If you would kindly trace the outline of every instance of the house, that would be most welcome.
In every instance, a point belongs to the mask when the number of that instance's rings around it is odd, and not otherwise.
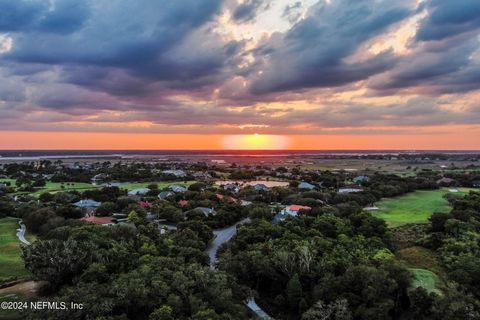
[[[151,222],[155,221],[156,217],[156,215],[151,213],[147,213],[146,217],[144,218],[148,221]]]
[[[99,174],[98,174],[93,177],[92,177],[91,181],[93,184],[97,184],[102,183],[108,180],[109,178],[109,176],[107,174],[101,173]]]
[[[163,191],[159,193],[158,198],[162,199],[163,200],[173,195],[174,195],[174,193],[170,191]]]
[[[455,181],[456,180],[449,178],[445,177],[441,177],[443,178],[437,180],[436,183],[439,185],[448,186],[452,185]]]
[[[85,217],[78,219],[81,221],[97,224],[105,226],[113,225],[114,223],[114,219],[111,217],[104,217],[88,216],[90,217]]]
[[[338,193],[344,194],[351,193],[362,192],[363,190],[363,188],[361,186],[357,185],[349,185],[351,186],[347,186],[340,188],[339,187]]]
[[[134,189],[128,192],[128,193],[129,196],[144,195],[151,191],[150,190],[149,188],[136,188],[138,189]]]
[[[297,216],[300,210],[311,210],[311,207],[307,206],[299,205],[291,205],[286,207],[279,213],[274,217],[274,222],[279,222],[284,220],[289,216]]]
[[[371,179],[367,176],[361,175],[362,176],[358,176],[353,179],[353,181],[355,184],[359,184],[364,183],[369,181]]]
[[[256,184],[252,187],[257,191],[265,191],[265,192],[269,190],[269,188],[264,184],[258,183],[260,184]]]
[[[201,207],[197,207],[192,211],[198,211],[205,215],[207,217],[211,215],[216,215],[216,211],[212,208]]]
[[[245,200],[241,200],[240,203],[241,206],[247,206],[253,203],[250,201]]]
[[[180,200],[179,202],[178,200],[178,205],[181,207],[187,206],[189,202],[187,201],[189,200]]]
[[[236,203],[238,200],[232,197],[228,196],[227,196],[220,194],[219,195],[217,192],[216,197],[219,201],[224,201],[228,203]]]
[[[222,187],[226,190],[229,191],[236,193],[238,193],[240,190],[240,186],[238,184],[232,183],[228,183],[230,184],[226,184]]]
[[[212,179],[212,176],[207,172],[197,172],[193,174],[193,176],[196,180],[200,180],[207,181]]]
[[[138,204],[140,207],[145,208],[150,207],[151,205],[151,203],[147,201],[139,201]]]
[[[165,170],[161,172],[166,175],[172,175],[178,178],[182,177],[186,177],[188,175],[182,170]]]
[[[183,186],[177,185],[170,185],[168,188],[172,191],[176,193],[183,193],[187,191],[187,188]]]
[[[77,207],[80,208],[96,208],[100,206],[101,204],[101,203],[91,199],[83,199],[73,204]]]
[[[298,186],[299,189],[308,190],[312,190],[316,187],[315,186],[307,182],[301,182]]]
[[[0,191],[2,189],[6,189],[8,187],[7,184],[3,183],[0,183]]]

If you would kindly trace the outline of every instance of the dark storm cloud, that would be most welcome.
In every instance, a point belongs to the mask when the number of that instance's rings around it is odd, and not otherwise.
[[[440,42],[427,42],[419,44],[416,51],[409,55],[401,58],[394,69],[370,81],[369,87],[390,94],[397,92],[399,90],[412,88],[419,92],[436,95],[446,93],[460,93],[480,89],[480,66],[479,62],[472,58],[479,49],[479,42],[476,36],[467,37],[463,36],[444,40]]]
[[[354,81],[362,80],[392,67],[394,60],[392,55],[383,54],[362,62],[348,63],[343,60],[354,53],[363,42],[379,34],[391,25],[404,19],[411,14],[411,10],[407,7],[398,2],[378,2],[363,0],[338,0],[328,4],[322,1],[312,8],[306,18],[300,21],[285,34],[273,35],[264,45],[264,50],[268,50],[269,54],[265,58],[262,75],[254,80],[251,89],[253,93],[262,93],[316,87],[328,87],[344,85]]]
[[[246,0],[237,6],[233,13],[232,17],[234,21],[239,22],[247,22],[255,19],[256,15],[259,10],[268,8],[268,4],[263,0]]]
[[[28,1],[24,0],[13,1],[5,0],[0,0],[0,31],[8,32],[25,31],[46,32],[51,33],[68,34],[81,28],[83,24],[88,17],[89,13],[88,1],[63,0],[55,2],[51,5],[48,1],[32,0]]]
[[[13,49],[3,56],[8,60],[25,63],[39,63],[57,65],[74,65],[123,68],[142,77],[161,80],[180,79],[187,80],[205,76],[219,71],[225,58],[221,42],[206,49],[201,47],[203,37],[207,40],[206,45],[212,44],[214,36],[206,29],[203,34],[198,34],[201,27],[210,20],[220,10],[220,1],[214,0],[138,1],[117,0],[113,3],[109,1],[96,1],[88,2],[76,1],[55,1],[53,7],[48,10],[48,14],[44,13],[45,6],[36,6],[24,9],[19,5],[20,16],[27,13],[28,19],[38,22],[19,21],[16,26],[13,21],[4,21],[4,28],[11,30],[14,43]],[[184,41],[188,39],[193,41],[187,51]],[[85,22],[82,12],[91,12]],[[74,35],[66,35],[74,31]]]
[[[480,1],[476,0],[430,0],[425,4],[429,13],[423,20],[417,33],[417,39],[423,41],[436,40],[440,40],[466,32],[480,28]]]

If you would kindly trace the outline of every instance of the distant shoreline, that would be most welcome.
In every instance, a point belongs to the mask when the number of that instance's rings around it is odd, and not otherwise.
[[[394,156],[402,154],[414,155],[427,154],[476,155],[480,154],[480,150],[0,150],[0,161],[29,160],[68,159],[111,158],[119,159],[137,157],[173,157],[177,156],[198,157],[266,157],[313,156],[361,156],[384,155],[390,155]]]

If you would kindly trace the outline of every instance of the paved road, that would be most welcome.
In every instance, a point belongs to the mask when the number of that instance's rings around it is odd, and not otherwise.
[[[20,228],[18,229],[17,230],[16,236],[22,243],[26,245],[30,245],[30,242],[27,240],[25,238],[26,227],[25,226],[22,222],[22,220],[20,220],[19,223]]]
[[[205,251],[209,254],[210,262],[211,269],[215,269],[215,265],[217,261],[216,255],[219,248],[222,244],[228,241],[235,235],[237,231],[237,227],[239,224],[248,223],[251,221],[248,217],[235,224],[229,227],[222,229],[218,229],[213,231],[215,238]],[[258,319],[273,320],[269,315],[258,306],[253,297],[244,302],[250,310],[255,314]]]
[[[216,255],[219,248],[222,244],[228,241],[235,235],[237,231],[237,227],[239,224],[251,222],[249,218],[246,218],[235,224],[229,227],[221,229],[214,230],[213,232],[215,236],[214,240],[211,243],[206,250],[209,256],[210,260],[210,264],[213,269],[217,261]]]

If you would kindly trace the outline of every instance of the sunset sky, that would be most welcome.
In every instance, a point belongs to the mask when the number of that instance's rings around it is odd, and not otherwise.
[[[410,149],[480,149],[480,0],[224,0],[49,0],[0,0],[0,149]]]

